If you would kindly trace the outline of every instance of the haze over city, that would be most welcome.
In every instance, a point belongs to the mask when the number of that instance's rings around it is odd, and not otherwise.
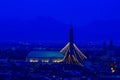
[[[120,13],[119,8],[120,10],[119,0],[109,1],[111,0],[97,0],[99,1],[93,0],[79,0],[81,1],[75,0],[62,0],[58,1],[54,0],[4,0],[0,2],[0,42],[17,42],[21,41],[26,42],[41,42],[46,43],[44,42],[51,43],[63,43],[67,41],[68,39],[68,33],[69,25],[72,23],[74,29],[76,42],[79,43],[86,43],[86,44],[91,42],[96,43],[108,42],[109,40],[113,40],[115,44],[116,43],[120,43],[120,38],[118,37],[120,33],[119,31],[120,21]]]

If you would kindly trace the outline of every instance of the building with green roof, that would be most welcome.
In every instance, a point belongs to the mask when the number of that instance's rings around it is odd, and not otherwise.
[[[35,62],[46,63],[50,62],[49,63],[57,62],[55,63],[60,62],[63,60],[64,56],[64,55],[57,51],[31,51],[28,55],[26,59],[27,62]]]

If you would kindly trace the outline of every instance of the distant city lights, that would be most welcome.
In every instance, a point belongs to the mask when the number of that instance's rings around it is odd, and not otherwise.
[[[115,71],[115,70],[112,66],[111,69],[112,73],[116,72]]]

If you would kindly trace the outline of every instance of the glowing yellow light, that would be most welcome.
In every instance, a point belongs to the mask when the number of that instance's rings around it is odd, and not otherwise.
[[[88,58],[79,50],[75,44],[73,44],[75,48],[79,53],[79,54],[85,58],[86,59]]]
[[[30,62],[38,62],[38,60],[36,59],[30,59]]]
[[[113,70],[112,66],[111,69],[112,70]]]
[[[68,42],[66,46],[60,51],[64,56],[65,54],[69,49],[70,43]]]
[[[116,72],[114,71],[116,70],[112,70],[112,73]]]
[[[60,59],[56,60],[53,60],[53,62],[58,63],[63,61]]]
[[[115,71],[115,70],[112,66],[111,69],[112,73],[116,72]]]

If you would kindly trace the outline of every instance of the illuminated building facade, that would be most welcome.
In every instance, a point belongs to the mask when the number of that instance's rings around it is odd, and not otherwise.
[[[57,51],[33,51],[29,53],[26,59],[27,62],[33,62],[46,63],[57,63],[61,62],[64,56],[59,52]]]

